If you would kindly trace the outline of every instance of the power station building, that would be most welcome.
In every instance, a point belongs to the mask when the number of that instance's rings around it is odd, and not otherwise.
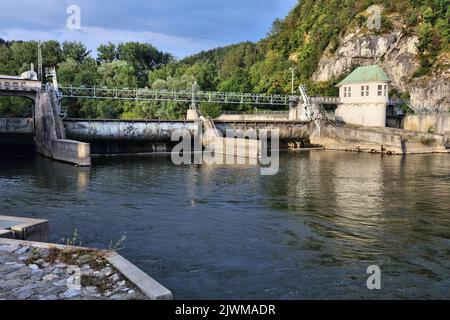
[[[351,124],[366,126],[386,127],[386,109],[389,102],[389,84],[391,81],[387,75],[381,67],[377,65],[372,65],[357,68],[336,86],[339,88],[340,103],[335,111],[336,120]]]

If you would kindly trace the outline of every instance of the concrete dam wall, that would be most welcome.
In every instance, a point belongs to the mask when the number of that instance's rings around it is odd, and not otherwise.
[[[183,132],[189,132],[193,138],[198,131],[201,124],[191,121],[165,121],[151,120],[145,121],[135,120],[96,120],[74,119],[64,120],[64,125],[67,136],[71,139],[87,142],[91,144],[91,152],[94,154],[116,154],[139,153],[169,152],[177,142],[172,141],[173,134],[183,134]]]
[[[33,154],[35,150],[34,139],[34,123],[33,119],[27,118],[0,118],[0,155],[4,156],[11,155],[18,156],[22,155],[27,156]]]
[[[34,132],[34,122],[32,118],[0,118],[0,134],[33,134]]]
[[[403,123],[403,127],[405,130],[425,132],[440,134],[445,134],[450,135],[450,112],[449,114],[433,115],[410,115],[404,118]]]
[[[279,130],[279,137],[282,142],[291,141],[300,141],[309,139],[311,133],[310,124],[296,121],[269,121],[265,122],[243,121],[234,121],[232,122],[215,120],[214,123],[218,130],[225,136],[228,130],[233,130],[236,138],[245,138],[256,139],[258,135],[259,130]]]
[[[115,154],[165,152],[169,152],[177,142],[172,141],[172,135],[176,133],[189,132],[194,139],[202,126],[202,122],[192,121],[168,121],[150,120],[146,121],[134,120],[96,120],[74,119],[66,119],[64,122],[65,131],[68,138],[89,143],[91,144],[92,154]],[[236,138],[242,138],[257,139],[259,130],[270,129],[279,129],[281,141],[299,141],[308,140],[310,133],[310,129],[307,124],[300,122],[296,122],[284,121],[280,122],[272,121],[255,123],[257,122],[238,121],[230,122],[213,120],[218,130],[224,137],[228,130],[232,130]]]

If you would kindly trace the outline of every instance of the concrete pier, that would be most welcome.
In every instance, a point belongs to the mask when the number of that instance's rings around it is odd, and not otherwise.
[[[444,135],[447,137],[447,141],[450,142],[450,112],[445,114],[425,115],[410,115],[406,116],[403,120],[402,127],[406,130],[424,132]]]
[[[65,130],[61,119],[57,116],[53,99],[50,92],[42,92],[37,95],[35,118],[35,134],[36,152],[53,159],[81,166],[90,166],[91,162],[90,155],[90,145],[87,143],[65,139]]]
[[[32,118],[0,118],[0,134],[33,134],[34,132],[34,122]]]
[[[48,241],[49,231],[49,225],[47,220],[34,219],[17,217],[5,216],[0,216],[0,238],[7,238],[14,239],[35,241],[44,242]]]
[[[321,122],[320,133],[314,123],[310,124],[311,134],[310,143],[321,145],[326,149],[376,153],[399,154],[441,153],[449,152],[446,146],[445,140],[443,135],[432,134],[428,133],[408,131],[400,129],[376,127],[368,127],[344,125],[339,127],[333,126],[325,122]]]

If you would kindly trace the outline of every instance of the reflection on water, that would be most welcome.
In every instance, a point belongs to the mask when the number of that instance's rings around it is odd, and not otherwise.
[[[293,152],[281,154],[279,175],[262,177],[258,166],[208,166],[204,165],[174,166],[166,156],[97,158],[92,168],[76,168],[41,158],[0,161],[0,210],[4,214],[45,218],[50,220],[52,241],[70,237],[75,229],[83,236],[83,246],[105,247],[127,233],[126,248],[121,253],[173,291],[177,298],[265,298],[269,299],[366,298],[450,298],[450,157],[446,155],[417,155],[404,157],[336,152],[313,151],[304,153]],[[381,292],[371,292],[366,289],[366,268],[374,263],[383,271]]]

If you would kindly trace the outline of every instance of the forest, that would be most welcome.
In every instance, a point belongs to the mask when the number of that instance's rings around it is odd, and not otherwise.
[[[63,85],[129,88],[144,87],[156,89],[179,90],[190,90],[196,81],[197,90],[212,91],[267,93],[289,94],[291,88],[291,67],[296,69],[295,84],[306,83],[310,94],[337,95],[335,84],[341,79],[336,79],[323,83],[314,83],[310,80],[325,49],[338,47],[340,36],[349,25],[357,24],[363,28],[366,18],[358,14],[374,3],[382,5],[385,11],[382,21],[382,29],[376,32],[385,32],[392,28],[392,23],[387,17],[392,13],[400,13],[407,32],[417,33],[420,40],[418,47],[421,67],[415,76],[419,77],[429,73],[441,52],[449,52],[450,34],[450,0],[400,0],[396,1],[382,0],[377,1],[361,0],[301,0],[285,18],[275,20],[266,37],[258,42],[245,42],[202,52],[177,61],[170,53],[160,51],[151,44],[132,42],[116,44],[106,43],[98,46],[96,58],[81,42],[66,42],[46,41],[42,45],[44,67],[56,66],[59,83]],[[139,102],[76,100],[64,100],[62,104],[68,107],[68,117],[139,119],[178,119],[184,117],[189,104],[170,102]],[[37,41],[5,41],[0,39],[0,74],[17,75],[30,68],[30,63],[37,65]],[[5,116],[27,116],[30,112],[29,102],[22,99],[3,97],[0,101],[0,115]],[[203,104],[199,107],[203,113],[214,116],[230,106]],[[241,105],[232,107],[241,110],[249,110],[250,106]]]

